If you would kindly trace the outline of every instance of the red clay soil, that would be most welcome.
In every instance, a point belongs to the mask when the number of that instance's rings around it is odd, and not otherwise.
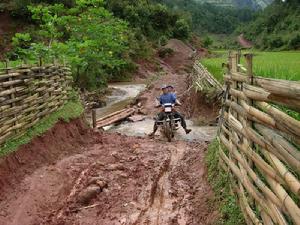
[[[252,48],[253,46],[253,44],[245,38],[243,34],[242,34],[240,35],[239,35],[237,39],[238,39],[238,43],[244,48]]]
[[[212,193],[206,179],[206,170],[204,166],[203,158],[207,147],[205,143],[192,143],[180,142],[168,143],[139,138],[122,136],[117,134],[99,133],[86,129],[78,119],[68,124],[61,122],[41,137],[36,138],[29,144],[23,146],[15,153],[3,158],[0,164],[1,172],[0,209],[0,225],[29,225],[48,224],[59,225],[88,224],[92,225],[129,224],[196,224],[212,224],[217,214],[209,203]]]

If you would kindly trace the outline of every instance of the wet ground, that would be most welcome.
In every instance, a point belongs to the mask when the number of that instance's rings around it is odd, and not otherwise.
[[[63,139],[64,143],[72,143],[74,139],[89,139],[91,143],[75,149],[65,149],[64,156],[60,157],[50,163],[45,163],[36,169],[25,168],[15,169],[13,173],[26,171],[24,178],[14,183],[1,181],[6,184],[0,194],[0,224],[11,225],[38,225],[42,224],[59,225],[144,225],[187,225],[212,224],[217,214],[213,207],[209,202],[213,193],[206,179],[206,170],[204,166],[204,154],[208,145],[204,143],[191,143],[180,141],[169,143],[163,141],[124,136],[111,133],[94,133],[92,138],[87,136],[81,137],[69,135],[66,139],[56,127],[51,131],[52,137],[48,141],[48,133],[43,140],[49,142],[53,139]],[[35,143],[36,149],[31,149],[31,153],[37,155],[42,142],[38,139]],[[53,143],[49,148],[55,148]],[[22,149],[18,158],[22,155]],[[8,180],[12,179],[11,175]]]
[[[190,134],[186,135],[184,131],[181,127],[176,131],[174,139],[175,140],[195,141],[200,142],[204,141],[209,142],[216,136],[217,128],[218,127],[210,126],[194,126],[192,121],[187,121],[188,128],[192,129],[192,132]],[[146,118],[145,120],[137,122],[123,122],[122,124],[112,127],[108,128],[110,132],[116,132],[124,135],[131,136],[135,136],[144,137],[150,133],[153,129],[153,125],[154,121],[150,118]],[[165,140],[163,136],[161,135],[159,129],[156,134],[155,139],[164,140]]]
[[[105,116],[109,114],[122,109],[132,102],[132,100],[138,96],[141,92],[145,90],[146,86],[145,84],[136,83],[132,83],[126,82],[128,83],[122,83],[110,84],[109,87],[112,91],[111,94],[106,97],[106,105],[105,107],[96,109],[96,113],[98,119]]]

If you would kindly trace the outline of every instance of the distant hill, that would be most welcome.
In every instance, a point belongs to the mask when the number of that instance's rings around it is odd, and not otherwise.
[[[196,0],[194,1],[205,3],[209,3],[220,6],[231,6],[240,8],[244,8],[263,9],[269,5],[274,1],[272,0]]]

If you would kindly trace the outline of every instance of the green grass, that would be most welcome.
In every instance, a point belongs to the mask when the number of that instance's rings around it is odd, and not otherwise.
[[[281,79],[299,81],[300,79],[300,52],[265,52],[253,51],[254,56],[253,63],[253,70],[255,75],[258,76]],[[215,51],[212,58],[206,58],[201,60],[202,64],[221,82],[223,81],[223,74],[225,71],[221,68],[222,63],[227,62],[228,51]],[[245,61],[243,59],[241,63],[245,65]]]
[[[39,121],[35,126],[29,129],[28,130],[23,136],[16,138],[9,139],[0,149],[0,157],[1,157],[10,153],[18,149],[19,146],[29,143],[34,137],[42,135],[44,133],[52,127],[60,120],[66,121],[67,122],[73,119],[80,117],[80,116],[83,112],[83,107],[81,103],[77,100],[75,101],[71,101],[67,102],[64,106],[57,111],[48,116],[47,116]]]
[[[218,155],[218,150],[219,144],[217,140],[214,140],[209,146],[207,155],[206,156],[206,163],[208,167],[208,179],[214,191],[215,195],[215,203],[219,208],[220,216],[218,220],[215,224],[218,225],[232,225],[245,224],[243,216],[237,203],[236,197],[230,194],[230,186],[229,177],[228,173],[223,171],[218,165],[219,156]]]
[[[18,67],[25,64],[24,61],[20,60],[15,60],[17,61],[9,61],[7,66],[10,67],[14,68],[17,67]],[[5,69],[6,67],[6,63],[3,61],[1,61],[0,64],[0,69]],[[37,61],[33,61],[31,60],[27,62],[28,64],[33,65],[37,65],[38,63]]]

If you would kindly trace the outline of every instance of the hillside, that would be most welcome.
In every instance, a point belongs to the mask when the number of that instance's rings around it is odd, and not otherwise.
[[[240,8],[248,7],[249,8],[258,9],[262,9],[266,7],[274,1],[272,0],[195,0],[195,1],[203,3],[209,3],[220,6],[232,6]]]
[[[233,7],[223,7],[224,5],[207,4],[203,4],[192,0],[152,0],[166,5],[174,11],[178,11],[182,13],[187,15],[190,19],[192,24],[193,31],[201,35],[209,33],[220,34],[231,34],[241,23],[248,22],[253,20],[255,11],[251,9],[247,8],[240,9]]]
[[[257,18],[253,21],[248,24],[244,25],[237,29],[237,33],[244,33],[245,37],[250,40],[254,43],[256,48],[263,49],[272,49],[285,50],[300,49],[300,6],[298,0],[291,0],[284,2],[277,0],[276,1],[259,14]]]

